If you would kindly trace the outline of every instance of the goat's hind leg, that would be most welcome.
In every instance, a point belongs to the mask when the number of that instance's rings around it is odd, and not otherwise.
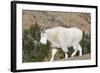
[[[82,56],[82,49],[80,45],[80,44],[77,46],[73,46],[74,50],[74,51],[71,56],[72,57],[76,54],[79,49],[79,56]]]
[[[74,51],[71,56],[72,57],[74,57],[78,50],[78,46],[77,45],[73,45]]]
[[[78,45],[79,55],[80,56],[82,56],[82,49],[80,45]]]

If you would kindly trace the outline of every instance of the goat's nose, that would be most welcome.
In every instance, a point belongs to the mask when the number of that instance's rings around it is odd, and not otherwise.
[[[45,45],[46,43],[42,41],[40,41],[40,43]]]

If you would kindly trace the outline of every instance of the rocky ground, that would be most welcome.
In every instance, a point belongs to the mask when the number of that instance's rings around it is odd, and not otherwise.
[[[90,29],[91,19],[90,13],[86,13],[72,12],[63,12],[49,11],[41,11],[27,10],[23,10],[22,14],[23,16],[22,17],[23,29],[28,29],[33,25],[36,23],[41,26],[45,29],[46,29],[59,26],[72,27],[76,27],[80,28],[80,29],[85,31],[86,33],[90,33]]]

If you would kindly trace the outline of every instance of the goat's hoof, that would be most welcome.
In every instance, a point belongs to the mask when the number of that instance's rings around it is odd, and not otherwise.
[[[83,55],[78,55],[81,56]]]
[[[65,56],[65,59],[69,58],[67,57],[69,56]]]
[[[52,60],[48,61],[50,62],[54,61]]]

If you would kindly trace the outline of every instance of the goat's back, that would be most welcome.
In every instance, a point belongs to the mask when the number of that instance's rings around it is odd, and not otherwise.
[[[48,36],[48,39],[51,43],[52,44],[56,46],[64,45],[69,46],[73,45],[73,43],[79,43],[81,41],[82,37],[82,31],[79,29],[75,27],[70,28],[60,27],[54,27],[56,28],[47,29],[46,32]]]

